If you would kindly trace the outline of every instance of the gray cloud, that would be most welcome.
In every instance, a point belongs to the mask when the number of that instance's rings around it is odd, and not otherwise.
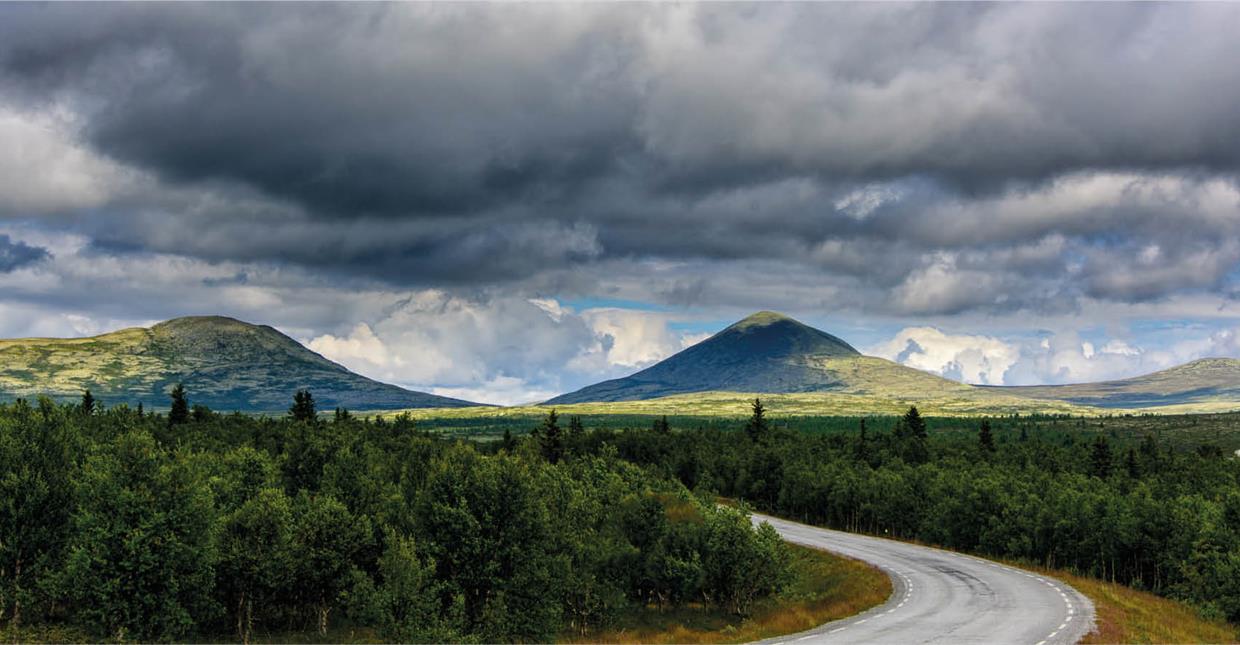
[[[42,218],[42,225],[88,236],[90,252],[106,255],[173,255],[234,267],[197,278],[205,288],[264,288],[281,267],[296,267],[338,284],[375,281],[394,287],[506,288],[528,294],[625,295],[677,305],[798,306],[898,315],[1074,311],[1083,299],[1147,302],[1189,292],[1232,293],[1240,206],[1235,177],[1240,164],[1240,54],[1240,8],[1232,5],[623,5],[589,6],[423,5],[196,5],[0,6],[0,101],[12,131],[44,133],[19,115],[65,113],[57,138],[31,138],[68,198],[0,198],[0,219]]]
[[[50,254],[47,249],[29,245],[21,241],[13,241],[8,235],[0,234],[0,273],[9,273],[15,270],[49,258]]]

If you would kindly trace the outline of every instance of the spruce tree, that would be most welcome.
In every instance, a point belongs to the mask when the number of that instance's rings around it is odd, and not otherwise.
[[[316,418],[316,412],[315,403],[312,396],[308,390],[302,389],[295,392],[294,403],[289,409],[289,413],[294,421],[305,422],[313,422]]]
[[[995,451],[995,445],[990,423],[988,419],[983,419],[980,425],[978,437],[980,447],[984,452],[991,453]]]
[[[81,411],[84,415],[89,416],[94,414],[96,406],[96,401],[89,389],[88,389],[83,392],[81,403]]]
[[[663,416],[654,420],[653,425],[653,432],[660,434],[666,434],[670,433],[670,427],[668,423],[666,415]]]
[[[137,415],[139,419],[143,418],[145,415],[143,404],[140,400],[137,407]]]
[[[558,463],[564,453],[563,439],[558,422],[558,413],[553,409],[549,413],[538,433],[542,455],[549,462],[553,464]]]
[[[862,460],[866,459],[868,453],[866,420],[862,417],[859,424],[859,435],[856,450],[856,457],[858,460]]]
[[[897,439],[898,452],[905,461],[916,464],[924,463],[929,457],[927,427],[915,406],[911,406],[907,412],[897,421],[894,433]]]
[[[183,384],[178,383],[171,392],[171,407],[168,418],[168,425],[173,426],[183,424],[188,422],[190,413],[189,405]]]
[[[1112,463],[1112,456],[1110,447],[1105,435],[1099,435],[1095,440],[1091,448],[1090,465],[1090,475],[1103,479],[1110,475]]]
[[[752,404],[752,415],[746,425],[745,430],[750,439],[755,443],[765,438],[769,431],[769,425],[765,417],[765,409],[760,400],[756,397]]]
[[[926,425],[919,412],[915,406],[911,406],[905,414],[903,418],[906,433],[909,438],[926,440],[928,436]]]

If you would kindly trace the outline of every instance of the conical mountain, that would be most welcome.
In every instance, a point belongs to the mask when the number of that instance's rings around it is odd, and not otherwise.
[[[217,316],[177,318],[146,328],[133,328],[89,338],[0,340],[0,400],[44,394],[61,399],[78,398],[86,388],[106,404],[143,402],[147,407],[162,407],[168,402],[168,392],[175,383],[184,383],[191,402],[224,411],[281,412],[288,408],[296,389],[310,389],[320,409],[329,410],[337,406],[358,410],[467,406],[473,403],[409,390],[369,379],[321,356],[273,328]]]
[[[708,391],[761,392],[779,393],[829,390],[841,385],[836,375],[818,367],[822,359],[860,357],[859,352],[843,340],[778,313],[763,311],[754,314],[730,326],[711,337],[629,377],[602,382],[550,400],[549,404],[648,399],[677,394]]]

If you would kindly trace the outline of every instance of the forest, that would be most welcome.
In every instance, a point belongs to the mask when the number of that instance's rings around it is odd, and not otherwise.
[[[656,417],[624,428],[589,427],[581,418],[550,415],[534,427],[483,442],[430,433],[408,416],[358,418],[343,410],[320,415],[309,392],[299,392],[285,418],[224,415],[190,403],[179,388],[166,415],[120,405],[104,410],[87,395],[80,404],[58,405],[47,399],[0,405],[0,620],[9,625],[68,626],[97,638],[148,641],[192,638],[250,640],[261,634],[326,631],[341,625],[367,626],[385,641],[544,642],[611,626],[626,609],[703,603],[740,616],[789,583],[789,552],[770,526],[752,527],[745,513],[715,502],[721,497],[793,519],[1079,572],[1186,601],[1207,617],[1240,622],[1240,462],[1217,448],[1174,445],[1156,435],[1094,431],[1085,419],[926,419],[912,409],[903,417],[838,419],[830,432],[787,428],[755,401],[749,420],[701,429]]]
[[[76,629],[88,639],[151,641],[194,639],[251,641],[256,635],[319,632],[343,623],[371,628],[383,641],[542,642],[607,626],[624,607],[707,603],[738,615],[788,582],[789,551],[769,524],[755,529],[744,513],[695,495],[677,481],[619,458],[614,448],[548,453],[532,438],[502,448],[440,439],[419,431],[407,417],[362,422],[340,409],[329,419],[317,415],[311,394],[300,391],[286,419],[223,415],[189,404],[185,390],[177,387],[168,415],[153,415],[122,405],[103,410],[88,394],[76,405],[18,401],[0,408],[0,626],[38,625],[37,640],[58,640],[58,627]]]
[[[1151,434],[1090,431],[1102,422],[1080,418],[1012,419],[925,419],[913,408],[902,418],[852,419],[852,430],[817,433],[784,429],[768,420],[759,401],[754,414],[742,431],[688,429],[669,434],[665,420],[657,419],[649,430],[589,432],[587,452],[614,445],[622,458],[674,477],[688,487],[748,501],[756,508],[818,525],[918,541],[957,550],[1068,570],[1186,601],[1208,618],[1240,622],[1240,460],[1207,442],[1192,449],[1177,448]],[[952,430],[937,431],[939,422]],[[962,422],[973,427],[961,433]]]

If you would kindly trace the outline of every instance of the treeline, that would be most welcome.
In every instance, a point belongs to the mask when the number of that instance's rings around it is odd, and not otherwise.
[[[688,487],[746,500],[761,509],[833,528],[918,540],[955,549],[1063,568],[1189,601],[1209,616],[1240,623],[1240,462],[1216,450],[1174,451],[1158,443],[1153,436],[1129,437],[1120,442],[1101,433],[1076,439],[1055,430],[1052,441],[1026,428],[1000,435],[988,420],[974,421],[975,434],[939,434],[914,409],[885,432],[868,431],[863,418],[849,434],[816,435],[777,429],[767,422],[760,407],[742,432],[683,430],[669,432],[661,419],[651,429],[588,433],[589,451],[613,445],[623,458],[678,479]]]
[[[80,405],[57,405],[48,400],[0,405],[0,626],[71,626],[97,638],[146,641],[193,638],[250,640],[255,634],[366,626],[391,641],[512,642],[548,641],[567,631],[607,627],[627,608],[705,603],[740,614],[788,583],[788,552],[771,527],[752,528],[747,515],[696,496],[678,481],[619,458],[615,449],[588,443],[580,426],[564,427],[550,418],[537,435],[487,445],[445,441],[418,431],[408,416],[364,422],[339,409],[331,420],[320,420],[310,393],[299,393],[286,419],[217,414],[190,401],[179,387],[167,417],[121,406],[103,410],[87,395]]]

